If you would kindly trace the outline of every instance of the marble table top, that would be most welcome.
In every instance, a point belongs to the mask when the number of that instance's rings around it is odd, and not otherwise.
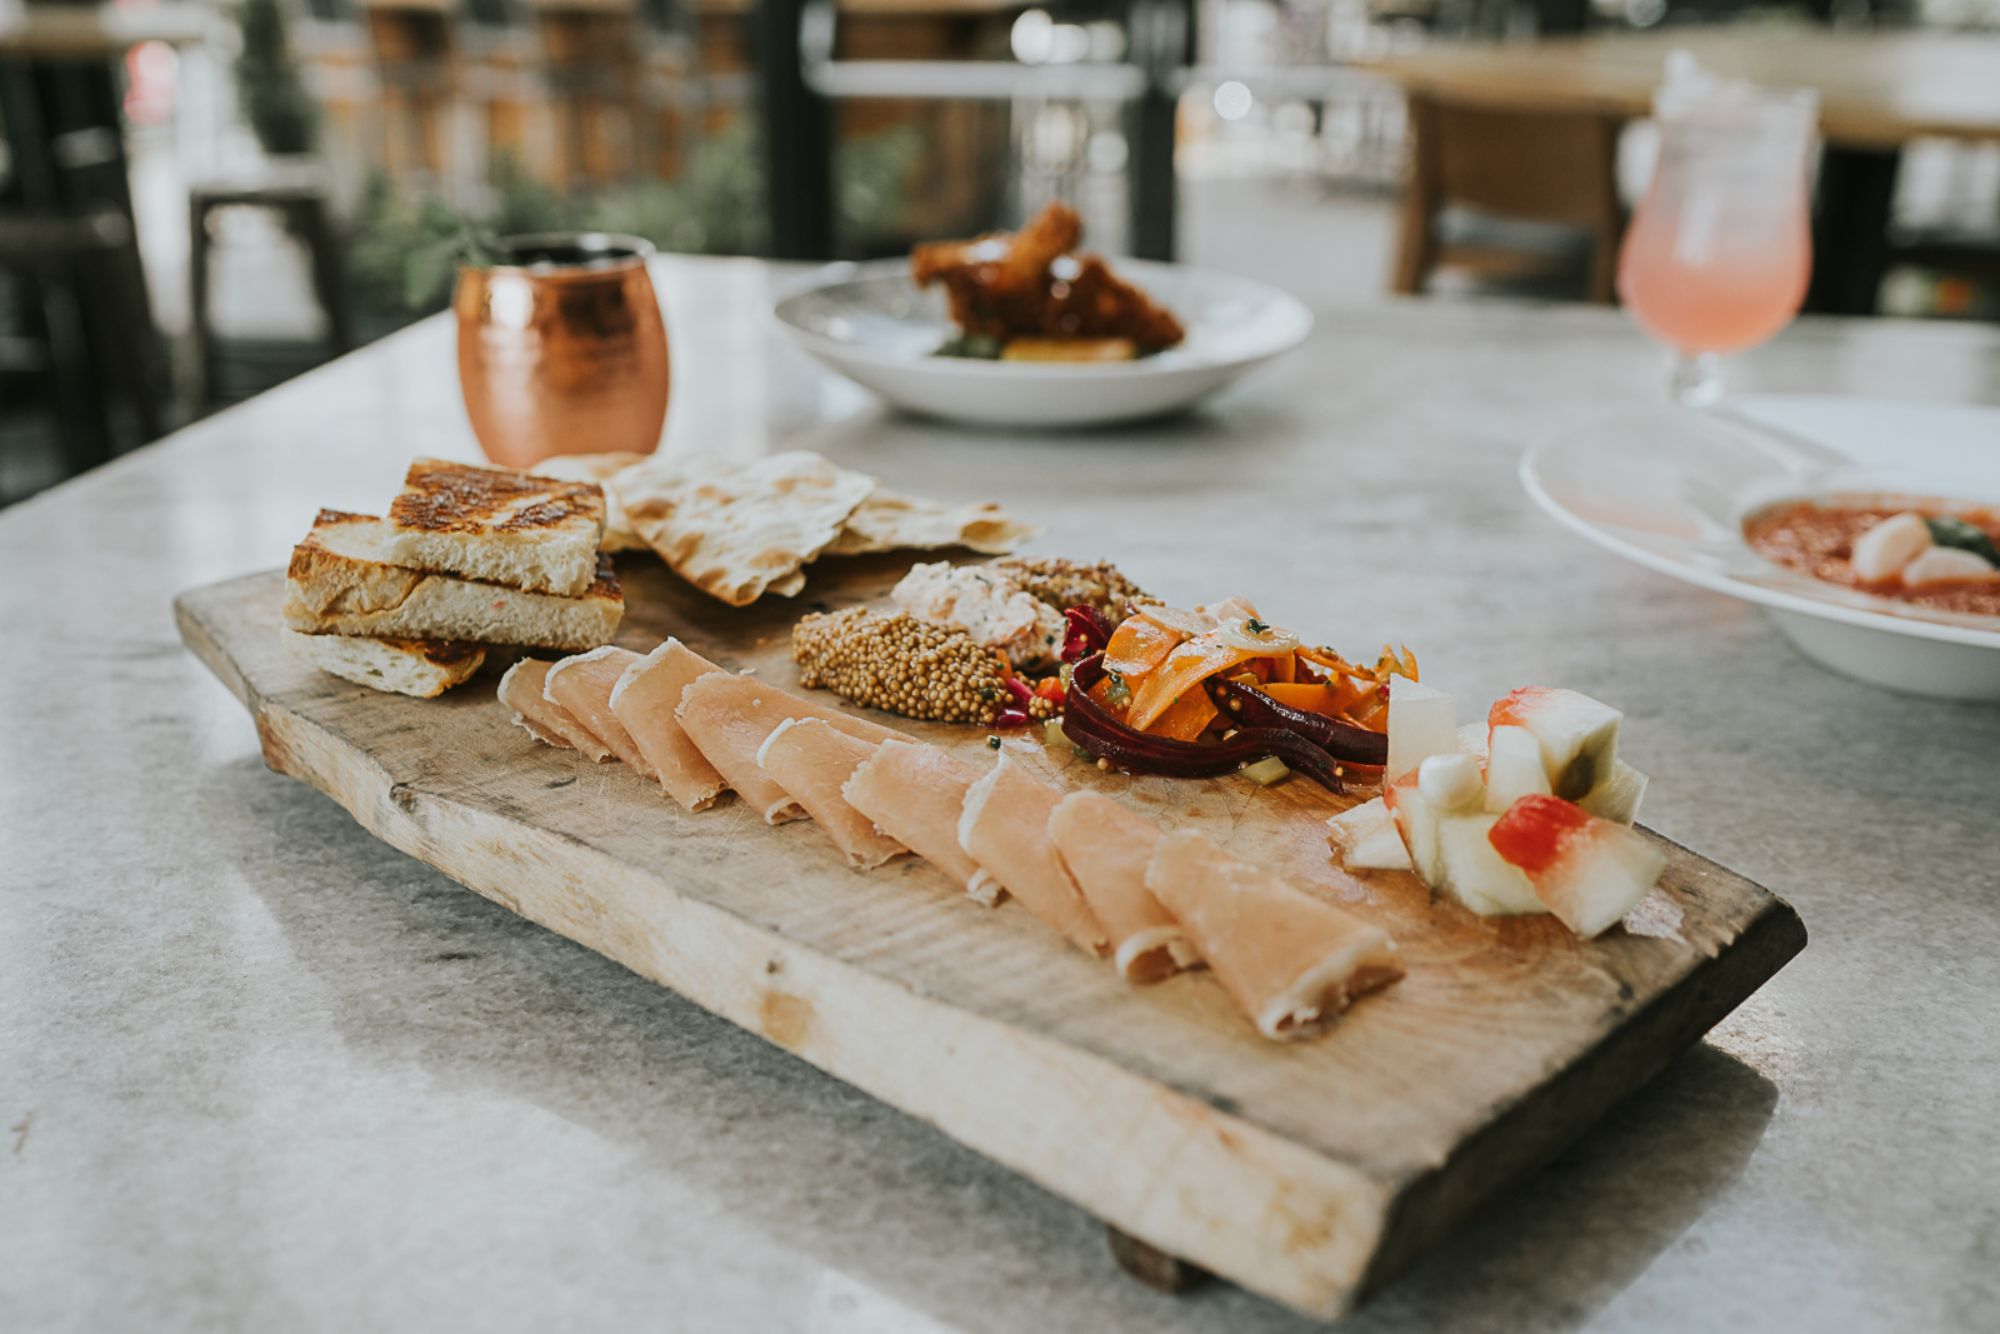
[[[1308,1322],[1221,1283],[1175,1298],[1125,1280],[1092,1219],[917,1123],[374,842],[326,798],[264,770],[247,716],[176,642],[168,602],[181,589],[281,563],[318,506],[379,507],[415,452],[473,457],[444,321],[431,320],[0,516],[0,1330],[660,1329],[773,1331],[1283,1331]],[[1307,348],[1187,419],[1105,434],[1006,438],[892,416],[775,343],[762,314],[774,271],[749,261],[668,261],[659,268],[677,359],[669,448],[811,447],[926,495],[998,498],[1048,526],[1038,550],[1115,559],[1145,585],[1197,599],[1252,588],[1275,617],[1359,646],[1406,639],[1432,678],[1473,699],[1531,680],[1572,684],[1626,708],[1628,744],[1654,776],[1649,823],[1791,898],[1813,933],[1809,949],[1756,997],[1536,1179],[1493,1203],[1348,1323],[1351,1330],[1987,1329],[2000,1302],[2000,857],[2000,709],[1889,696],[1807,664],[1751,609],[1615,562],[1536,513],[1512,478],[1524,444],[1660,393],[1664,359],[1613,311],[1427,302],[1324,312]],[[1742,388],[2000,402],[2000,332],[1965,326],[1806,322],[1732,370]]]

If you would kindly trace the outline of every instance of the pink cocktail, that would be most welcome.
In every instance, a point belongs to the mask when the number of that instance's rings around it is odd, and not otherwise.
[[[1679,352],[1673,390],[1684,403],[1706,403],[1720,395],[1717,357],[1757,346],[1792,321],[1804,299],[1811,265],[1807,173],[1817,103],[1810,93],[1779,93],[1683,73],[1663,87],[1655,104],[1661,144],[1653,177],[1627,232],[1620,259],[1619,295],[1643,328]]]

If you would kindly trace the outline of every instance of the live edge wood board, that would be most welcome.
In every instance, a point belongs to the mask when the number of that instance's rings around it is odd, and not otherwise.
[[[1195,973],[1134,990],[1013,905],[984,910],[915,858],[855,873],[809,821],[769,828],[733,799],[690,815],[631,772],[539,745],[514,725],[485,677],[432,702],[385,695],[323,675],[293,659],[279,632],[282,576],[269,572],[186,594],[176,604],[182,637],[253,713],[268,765],[328,793],[372,833],[490,899],[623,964],[939,1129],[1145,1242],[1306,1312],[1336,1316],[1389,1278],[1490,1193],[1533,1170],[1662,1068],[1804,947],[1804,928],[1790,907],[1757,885],[1672,843],[1662,887],[1604,939],[1579,944],[1550,918],[1483,920],[1431,895],[1407,873],[1371,875],[1357,887],[1331,867],[1322,821],[1344,803],[1301,780],[1262,790],[1243,780],[1134,779],[1044,753],[1037,735],[1016,735],[1015,752],[1060,784],[1105,789],[1164,822],[1200,828],[1246,856],[1277,866],[1394,932],[1409,966],[1403,982],[1360,1003],[1321,1039],[1279,1046],[1261,1039],[1210,978]],[[904,561],[825,561],[804,596],[735,611],[710,602],[649,561],[626,561],[628,612],[618,640],[641,651],[674,633],[717,661],[795,689],[788,627],[803,611],[882,597]],[[980,730],[889,721],[911,733],[989,760]]]

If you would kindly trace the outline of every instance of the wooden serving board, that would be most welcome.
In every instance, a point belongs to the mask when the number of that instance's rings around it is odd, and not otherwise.
[[[1149,1244],[1307,1312],[1334,1316],[1389,1278],[1485,1197],[1544,1162],[1701,1035],[1803,947],[1805,930],[1792,908],[1755,884],[1672,843],[1662,887],[1606,938],[1581,944],[1550,918],[1479,919],[1398,872],[1354,883],[1331,868],[1322,821],[1345,803],[1298,779],[1266,790],[1242,780],[1133,779],[1043,751],[1038,731],[1007,743],[1057,783],[1106,789],[1164,822],[1200,828],[1247,857],[1278,866],[1394,932],[1409,966],[1403,982],[1361,1002],[1323,1038],[1289,1045],[1263,1041],[1210,977],[1198,973],[1132,989],[1012,904],[983,910],[916,858],[855,873],[809,821],[769,828],[733,799],[690,815],[631,772],[539,745],[513,723],[485,677],[433,702],[386,695],[321,674],[292,657],[279,632],[282,577],[274,571],[186,594],[176,604],[182,637],[252,711],[268,765],[328,793],[371,832],[505,907],[612,958],[941,1130]],[[802,612],[883,596],[905,560],[825,562],[806,598],[732,611],[692,591],[651,561],[628,562],[623,643],[642,651],[673,633],[716,661],[795,688],[788,628]],[[980,730],[889,721],[914,734],[989,760]]]

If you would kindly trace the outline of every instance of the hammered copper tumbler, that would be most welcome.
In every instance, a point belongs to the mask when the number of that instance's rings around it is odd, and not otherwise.
[[[454,296],[461,386],[473,429],[486,455],[499,465],[523,469],[554,455],[619,451],[652,452],[660,441],[670,389],[666,332],[646,264],[654,248],[642,239],[593,233],[520,235],[499,242],[500,262],[490,267],[461,267]]]

